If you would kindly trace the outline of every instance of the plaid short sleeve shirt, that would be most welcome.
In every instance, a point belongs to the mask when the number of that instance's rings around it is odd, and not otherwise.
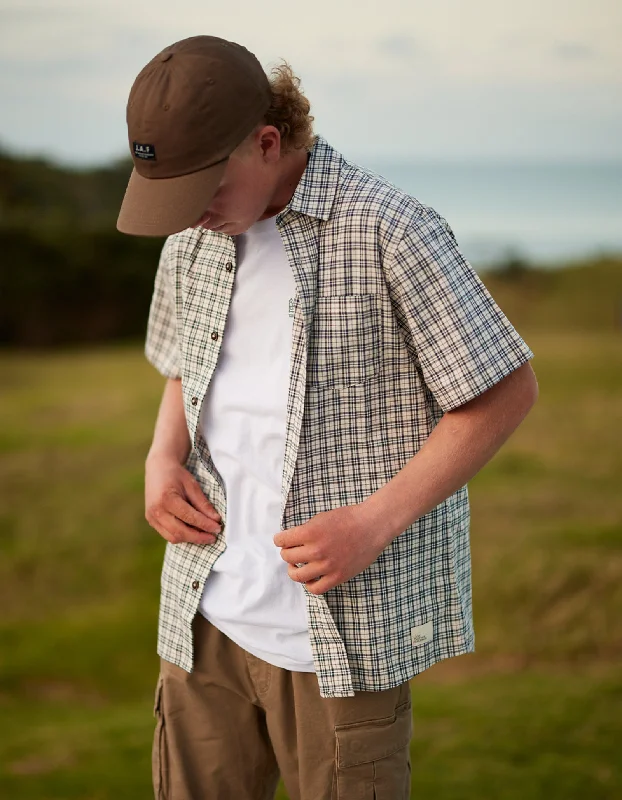
[[[318,136],[306,169],[287,207],[275,218],[296,281],[280,529],[301,525],[318,512],[360,502],[387,482],[416,454],[444,413],[478,396],[534,356],[530,349],[508,321],[458,247],[451,228],[438,213],[376,175],[350,162]],[[474,651],[468,495],[466,485],[401,533],[365,571],[322,595],[313,595],[304,588],[313,657],[322,697],[350,696],[356,691],[379,691],[398,685],[442,659]],[[197,424],[202,403],[217,363],[235,279],[236,253],[233,237],[199,228],[186,230],[167,239],[157,272],[146,341],[146,357],[166,378],[181,378],[188,429],[193,446],[186,464],[224,520],[223,532],[214,545],[167,544],[162,572],[158,654],[190,672],[193,666],[192,622],[212,566],[227,546],[225,490]]]

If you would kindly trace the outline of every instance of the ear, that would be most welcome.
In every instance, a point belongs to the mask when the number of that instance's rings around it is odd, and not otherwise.
[[[279,160],[281,153],[281,139],[280,134],[277,128],[273,126],[264,126],[259,132],[259,143],[263,160],[268,163],[275,163]]]

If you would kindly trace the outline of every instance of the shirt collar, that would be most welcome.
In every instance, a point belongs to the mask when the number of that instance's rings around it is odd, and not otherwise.
[[[307,166],[292,197],[284,210],[290,209],[306,215],[324,220],[329,220],[339,181],[342,158],[340,154],[335,150],[321,136],[317,136],[310,154]]]

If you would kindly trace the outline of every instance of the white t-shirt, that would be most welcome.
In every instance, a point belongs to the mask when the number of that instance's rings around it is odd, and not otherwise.
[[[237,263],[234,287],[217,365],[198,421],[215,465],[224,482],[227,500],[226,523],[226,550],[215,563],[205,585],[199,609],[207,619],[241,647],[271,664],[295,671],[314,672],[303,587],[289,578],[286,564],[272,538],[280,529],[280,512],[295,283],[274,217],[256,223],[245,233],[236,237]]]

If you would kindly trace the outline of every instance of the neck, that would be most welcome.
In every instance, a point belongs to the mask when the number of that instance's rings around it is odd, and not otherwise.
[[[291,199],[302,176],[306,168],[308,161],[308,154],[306,150],[295,150],[282,157],[282,169],[275,190],[268,206],[260,219],[265,219],[269,217],[274,216],[284,209]]]

